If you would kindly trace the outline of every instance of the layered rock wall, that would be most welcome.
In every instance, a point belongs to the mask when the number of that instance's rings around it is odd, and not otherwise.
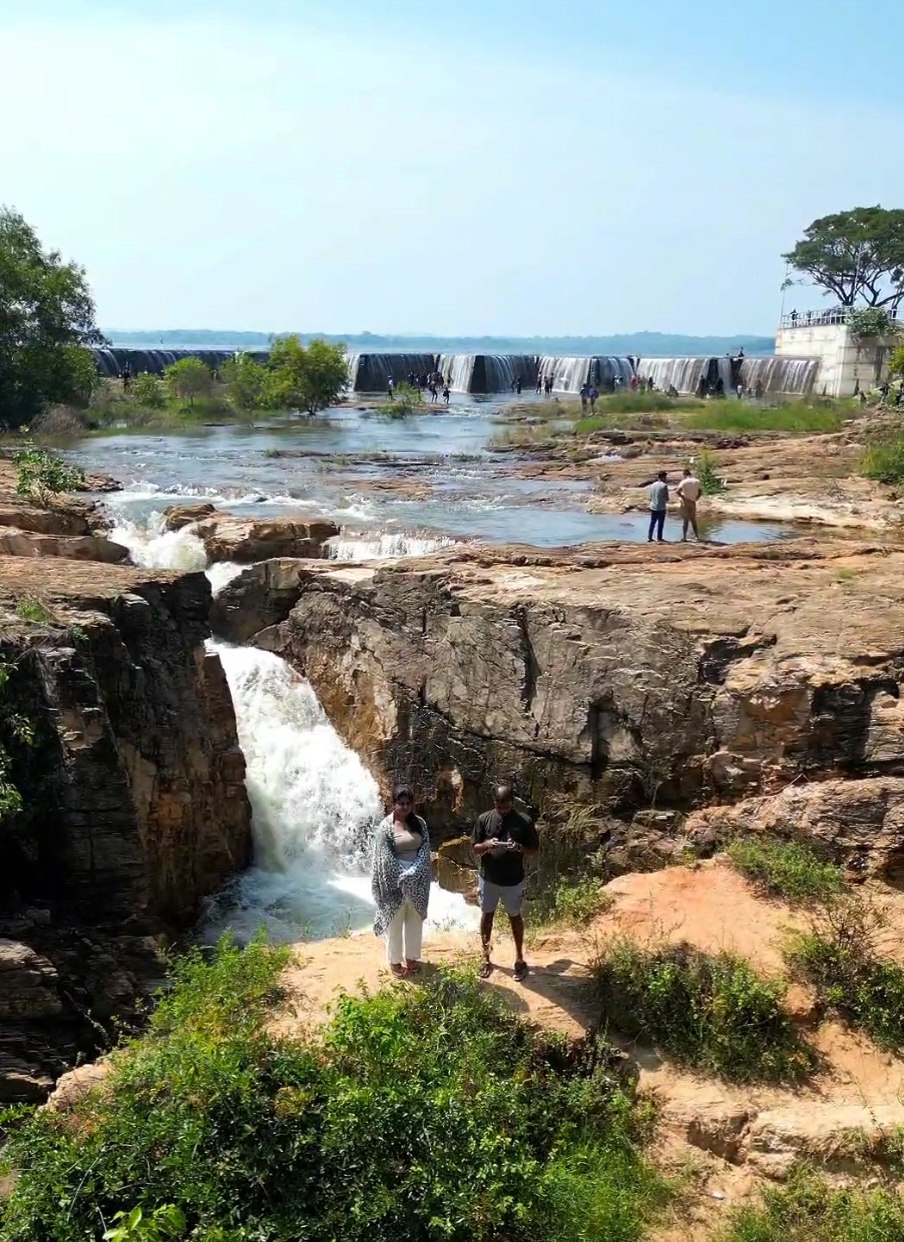
[[[250,860],[250,814],[231,698],[218,657],[205,651],[210,588],[204,575],[150,577],[138,571],[73,563],[51,574],[43,561],[0,560],[0,607],[5,615],[0,657],[9,679],[3,689],[4,737],[10,761],[6,776],[22,792],[23,810],[0,821],[0,973],[7,984],[5,1005],[0,1003],[0,1098],[7,1096],[39,1094],[76,1054],[96,1044],[97,1023],[126,1010],[142,987],[141,974],[155,971],[154,954],[162,940],[196,916],[201,899]],[[39,593],[48,618],[44,623],[23,623],[14,612],[15,600]],[[31,739],[17,741],[7,723],[12,709],[28,724]]]

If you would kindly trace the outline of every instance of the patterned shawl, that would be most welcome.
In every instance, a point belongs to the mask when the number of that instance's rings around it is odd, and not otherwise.
[[[376,935],[385,934],[390,922],[406,897],[424,919],[427,914],[432,873],[430,847],[427,825],[420,817],[412,814],[409,818],[410,828],[422,835],[422,844],[413,863],[400,862],[396,854],[393,833],[393,815],[389,814],[380,823],[375,833],[372,869],[372,893],[376,906],[374,929]]]

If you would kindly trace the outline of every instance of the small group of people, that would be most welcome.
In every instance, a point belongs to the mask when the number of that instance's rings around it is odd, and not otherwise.
[[[652,376],[645,377],[634,374],[631,379],[630,384],[631,391],[649,392],[653,392],[656,387],[655,382]]]
[[[702,485],[691,469],[685,468],[680,482],[674,491],[680,503],[682,524],[682,542],[687,541],[689,527],[693,530],[694,537],[699,543],[700,539],[697,520],[697,503],[702,493]],[[650,520],[648,534],[648,542],[653,542],[654,538],[659,542],[664,542],[664,526],[670,494],[667,471],[660,471],[649,491]]]
[[[441,392],[443,403],[448,406],[450,402],[451,392],[448,382],[443,379],[441,373],[436,372],[426,376],[417,376],[412,373],[408,377],[408,386],[422,392],[425,387],[429,391],[431,398],[431,403],[438,403]],[[395,400],[396,381],[394,377],[390,376],[387,381],[387,395],[390,402]]]
[[[582,386],[579,393],[582,407],[582,410],[586,411],[589,405],[591,412],[595,411],[597,401],[599,397],[599,390],[593,385],[585,382]]]
[[[372,893],[376,907],[374,931],[385,938],[387,958],[392,974],[399,979],[420,974],[424,922],[428,913],[432,868],[429,831],[425,820],[415,812],[413,790],[405,784],[394,789],[392,810],[376,829],[372,862]],[[479,867],[478,891],[481,915],[480,929],[482,956],[480,976],[487,979],[493,970],[491,940],[496,911],[501,901],[509,920],[515,947],[514,978],[520,982],[530,973],[524,957],[524,924],[522,911],[525,887],[525,857],[537,854],[540,844],[535,826],[527,816],[516,810],[513,785],[507,782],[494,788],[493,809],[477,817],[470,836]]]
[[[522,377],[520,375],[516,375],[511,382],[511,391],[516,393],[517,395],[521,395],[523,387]]]

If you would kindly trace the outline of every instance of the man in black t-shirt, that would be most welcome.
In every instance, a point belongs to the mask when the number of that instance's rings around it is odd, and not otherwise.
[[[495,912],[501,899],[509,919],[516,948],[514,976],[520,983],[529,972],[523,956],[524,925],[522,912],[525,882],[524,855],[535,855],[539,849],[539,840],[535,827],[527,817],[514,809],[512,784],[497,786],[494,792],[494,810],[480,815],[470,837],[479,860],[479,890],[481,913],[481,939],[484,958],[480,973],[484,979],[491,973],[490,946]]]

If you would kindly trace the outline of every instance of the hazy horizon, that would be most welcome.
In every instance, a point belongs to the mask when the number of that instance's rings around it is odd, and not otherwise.
[[[241,0],[157,0],[151,14],[143,0],[32,0],[27,8],[0,0],[4,58],[0,103],[10,121],[0,133],[1,201],[22,212],[47,244],[86,266],[101,321],[148,331],[165,322],[222,324],[221,332],[309,323],[334,336],[355,324],[378,335],[505,338],[629,335],[650,322],[663,334],[710,336],[773,335],[778,322],[785,252],[814,217],[860,204],[896,206],[904,195],[904,174],[893,157],[903,118],[896,43],[874,32],[893,28],[891,0],[878,0],[865,24],[847,6],[822,0],[754,0],[734,22],[714,0],[676,6],[662,0],[516,0],[435,0],[428,17],[414,0],[258,0],[252,14]],[[788,293],[800,309],[826,305],[816,290]]]

